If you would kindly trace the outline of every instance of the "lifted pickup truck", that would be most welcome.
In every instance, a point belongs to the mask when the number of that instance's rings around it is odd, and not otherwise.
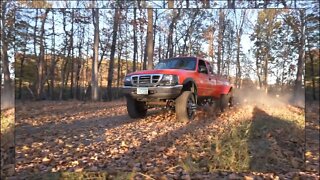
[[[128,113],[131,118],[140,118],[145,116],[149,107],[152,107],[156,105],[163,105],[175,108],[176,116],[179,121],[187,121],[194,118],[196,107],[206,101],[212,102],[216,101],[221,111],[224,111],[227,106],[232,106],[233,100],[232,86],[227,80],[215,74],[212,70],[211,63],[199,57],[177,57],[173,58],[162,60],[157,64],[153,70],[147,70],[135,72],[127,75],[124,80],[124,85],[121,91],[125,94],[127,101],[127,109]]]

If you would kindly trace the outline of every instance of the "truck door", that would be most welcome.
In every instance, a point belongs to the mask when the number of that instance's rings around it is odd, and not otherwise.
[[[218,99],[219,95],[217,93],[217,87],[216,89],[217,81],[217,77],[216,75],[213,71],[213,69],[210,63],[208,62],[206,62],[207,68],[208,66],[209,74],[209,83],[210,85],[209,96],[217,97]]]
[[[210,84],[210,78],[208,69],[204,60],[199,59],[198,64],[198,95],[201,96],[209,96],[210,94],[211,89]]]

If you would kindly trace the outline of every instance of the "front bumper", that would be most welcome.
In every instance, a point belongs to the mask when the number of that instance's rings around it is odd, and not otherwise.
[[[134,99],[143,100],[158,99],[156,100],[165,99],[173,99],[179,96],[183,87],[183,85],[177,85],[173,86],[164,86],[152,87],[148,87],[148,94],[137,94],[137,87],[129,86],[123,86],[122,88],[122,92],[123,94],[132,96]]]

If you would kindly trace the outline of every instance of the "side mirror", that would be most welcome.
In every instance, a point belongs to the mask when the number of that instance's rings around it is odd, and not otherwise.
[[[204,73],[207,74],[207,70],[205,66],[199,66],[199,71],[200,73]]]

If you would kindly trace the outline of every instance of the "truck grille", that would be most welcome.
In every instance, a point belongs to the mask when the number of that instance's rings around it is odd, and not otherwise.
[[[161,79],[163,75],[161,74],[152,74],[148,75],[133,75],[131,78],[131,79],[133,86],[146,86],[144,87],[154,86],[158,84]]]

